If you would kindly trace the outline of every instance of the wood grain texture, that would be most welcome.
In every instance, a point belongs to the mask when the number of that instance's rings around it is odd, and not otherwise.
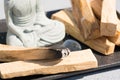
[[[102,5],[102,0],[90,0],[90,3],[94,13],[98,19],[101,19],[101,15]]]
[[[73,15],[78,26],[81,31],[81,35],[83,36],[84,40],[88,40],[93,39],[100,37],[100,27],[97,21],[97,20],[94,15],[92,11],[92,9],[90,5],[90,1],[89,3],[88,0],[71,0],[72,5]]]
[[[119,45],[120,47],[120,32],[117,32],[115,36],[111,36],[107,38],[116,45]],[[118,22],[117,27],[120,28],[120,20],[118,20]]]
[[[114,43],[116,45],[120,45],[120,33],[118,33],[114,36],[110,37],[107,38]]]
[[[70,72],[84,70],[98,67],[98,63],[97,60],[90,49],[86,49],[88,50],[77,51],[71,52],[71,54],[67,57],[62,59],[56,60],[51,60],[35,61],[20,61],[5,63],[0,64],[0,74],[1,78],[5,79],[10,78],[24,76],[39,74],[54,74],[61,73]]]
[[[109,0],[103,0],[102,3],[102,7],[101,20],[101,28],[100,26],[101,35],[106,36],[115,36],[117,33],[117,31],[120,31],[120,28],[117,26],[118,22],[116,11],[116,0],[112,0],[108,1]]]
[[[108,55],[112,54],[113,53],[115,48],[115,44],[111,42],[105,37],[101,37],[93,40],[85,41],[84,40],[79,29],[76,24],[72,15],[72,12],[69,10],[62,10],[52,15],[52,19],[55,19],[60,21],[64,23],[66,28],[66,32],[76,39],[83,43],[87,45],[91,48],[103,54]]]
[[[14,46],[16,47],[12,46],[4,45],[0,44],[0,61],[9,61],[24,60],[35,60],[39,59],[37,60],[46,59],[54,59],[58,57],[57,53],[52,50],[51,51],[49,47],[34,48],[30,48],[18,47]]]

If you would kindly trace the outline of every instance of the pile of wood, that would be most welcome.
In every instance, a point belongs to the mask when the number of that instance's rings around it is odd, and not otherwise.
[[[101,53],[106,55],[110,55],[110,54],[114,53],[115,45],[120,45],[120,20],[118,18],[116,11],[116,0],[109,0],[111,1],[105,0],[71,0],[72,6],[72,10],[67,9],[63,10],[60,11],[52,15],[52,19],[55,19],[60,21],[64,23],[66,27],[66,32],[81,42],[87,45],[93,49]]]

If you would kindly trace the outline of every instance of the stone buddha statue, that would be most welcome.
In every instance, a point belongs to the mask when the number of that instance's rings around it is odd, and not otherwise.
[[[5,6],[5,10],[7,26],[8,26],[7,37],[6,43],[9,45],[14,46],[31,47],[36,47],[49,46],[59,42],[62,41],[65,36],[65,29],[64,24],[58,21],[49,19],[46,15],[43,9],[42,10],[41,1],[39,0],[4,0]]]

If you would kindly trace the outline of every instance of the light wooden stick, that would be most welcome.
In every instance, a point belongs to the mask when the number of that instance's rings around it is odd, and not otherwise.
[[[30,48],[18,47],[14,46],[16,47],[12,46],[4,45],[0,44],[0,61],[14,61],[18,60],[16,61],[21,60],[34,60],[49,59],[57,59],[61,57],[62,57],[64,56],[62,55],[67,56],[63,54],[61,54],[61,51],[57,51],[56,49],[53,49],[49,47],[45,47],[35,48]],[[62,49],[65,50],[67,51],[67,47],[66,49]]]
[[[90,0],[91,6],[92,8],[94,13],[98,19],[101,19],[101,15],[102,5],[102,0]]]
[[[89,0],[71,0],[72,4],[73,11],[73,15],[76,21],[78,26],[81,31],[81,35],[83,36],[84,40],[88,40],[93,39],[100,37],[100,27],[97,21],[97,20],[94,15],[90,6],[90,2],[87,1]]]
[[[100,32],[101,30],[101,35],[106,36],[115,36],[117,33],[117,31],[120,31],[119,27],[117,26],[118,20],[117,22],[118,18],[117,20],[116,7],[116,0],[108,0],[110,1],[106,0],[103,0],[102,3],[102,8],[101,21],[101,27]]]

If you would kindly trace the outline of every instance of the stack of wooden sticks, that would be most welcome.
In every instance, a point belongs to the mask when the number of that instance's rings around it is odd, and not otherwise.
[[[52,15],[52,19],[55,19],[60,21],[64,23],[66,27],[66,32],[81,42],[87,45],[93,49],[101,53],[106,55],[110,55],[110,54],[114,53],[115,45],[120,45],[120,21],[117,14],[116,7],[116,0],[109,0],[111,1],[105,0],[71,0],[72,6],[72,10],[68,9],[62,10]]]

